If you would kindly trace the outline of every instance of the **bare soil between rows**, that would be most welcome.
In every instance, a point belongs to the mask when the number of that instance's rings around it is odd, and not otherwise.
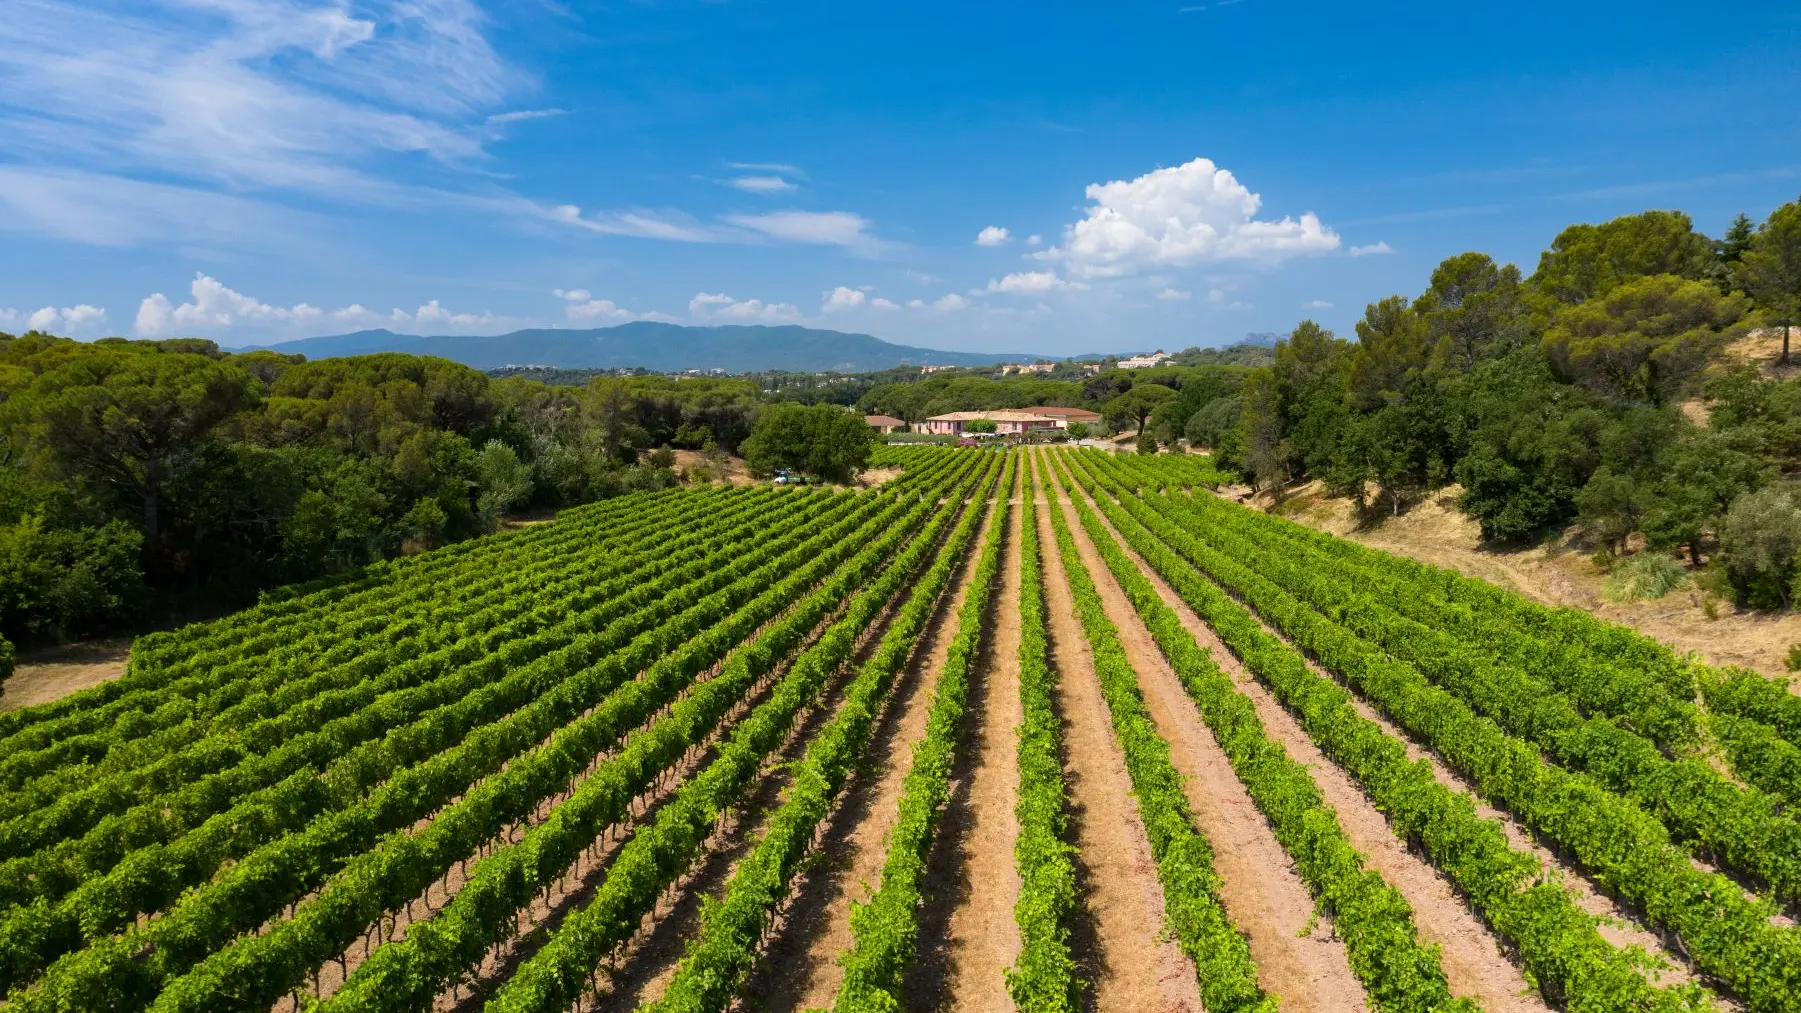
[[[1380,822],[1382,816],[1352,779],[1312,743],[1296,718],[1238,662],[1215,634],[1139,556],[1121,544],[1199,643],[1208,648],[1241,691],[1252,700],[1271,735],[1316,772],[1315,778],[1336,808],[1353,842],[1414,905],[1423,938],[1445,945],[1445,968],[1456,992],[1458,970],[1493,989],[1516,977],[1525,988],[1524,975],[1503,973],[1476,940],[1487,938],[1497,957],[1506,960],[1500,941],[1461,899],[1448,879],[1437,874],[1423,858],[1414,861],[1431,873],[1436,884],[1406,876],[1400,882],[1390,872],[1394,847],[1414,857],[1404,843],[1387,832],[1382,847],[1371,847],[1367,838],[1375,835],[1376,823],[1353,829],[1370,817]],[[1485,802],[1469,783],[1446,766],[1442,758],[1413,739],[1366,700],[1352,692],[1353,707],[1406,747],[1410,759],[1426,761],[1440,783],[1471,798],[1480,817],[1498,822],[1513,847],[1533,853],[1570,892],[1578,906],[1601,919],[1600,935],[1618,947],[1638,946],[1660,966],[1646,973],[1653,984],[1678,985],[1697,979],[1692,964],[1640,921],[1634,911],[1610,898],[1591,878],[1540,842],[1517,819]],[[1447,903],[1461,908],[1462,917],[1445,920],[1424,914],[1416,896],[1441,894],[1434,910],[1444,910]],[[1485,1009],[1548,1009],[1534,991],[1509,1003],[1493,1003],[1483,996]],[[1349,810],[1357,819],[1346,819],[1347,808],[1338,801],[1346,791],[1357,796],[1368,813]],[[1309,657],[1308,666],[1326,678],[1343,683]],[[1456,929],[1457,946],[1441,934],[1446,925]],[[1715,996],[1716,1006],[1731,1010],[1737,1004]],[[1264,629],[1286,642],[1286,638],[1257,617]]]
[[[1329,916],[1314,917],[1314,903],[1303,880],[1175,675],[1070,511],[1065,508],[1083,558],[1139,678],[1145,700],[1160,734],[1171,745],[1171,760],[1185,777],[1185,789],[1199,829],[1213,846],[1226,911],[1249,942],[1262,988],[1281,998],[1284,1010],[1327,1012],[1362,1008],[1366,994],[1351,970],[1343,942],[1335,933]]]
[[[1081,906],[1088,916],[1077,924],[1071,942],[1079,974],[1088,984],[1083,995],[1089,1009],[1100,1011],[1202,1011],[1195,968],[1166,932],[1163,898],[1150,848],[1092,662],[1092,651],[1080,628],[1048,515],[1049,500],[1040,498],[1039,534],[1043,546],[1052,660],[1061,675],[1056,700],[1065,721],[1066,768]]]
[[[953,1009],[975,1013],[1011,1013],[1013,1006],[1003,971],[1017,960],[1021,945],[1014,914],[1021,884],[1012,854],[1019,832],[1016,814],[1018,729],[1023,720],[1019,680],[1021,561],[1020,529],[1024,519],[1023,505],[1016,499],[1006,504],[1011,514],[999,594],[992,608],[980,679],[970,687],[971,727],[960,751],[953,792],[927,872],[927,908],[922,914],[921,954],[907,981],[909,1008],[917,1010]]]
[[[829,1007],[843,978],[837,957],[855,942],[850,927],[851,904],[867,902],[878,887],[914,748],[923,737],[935,693],[981,548],[979,538],[970,548],[916,645],[915,652],[891,691],[864,758],[829,821],[815,861],[794,885],[793,902],[782,917],[783,928],[772,940],[743,992],[748,1000],[771,1013]]]

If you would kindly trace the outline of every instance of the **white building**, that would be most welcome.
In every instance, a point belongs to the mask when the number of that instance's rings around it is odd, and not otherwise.
[[[1126,369],[1152,368],[1159,365],[1171,359],[1163,350],[1159,349],[1153,353],[1147,355],[1125,358],[1118,361],[1115,368]]]

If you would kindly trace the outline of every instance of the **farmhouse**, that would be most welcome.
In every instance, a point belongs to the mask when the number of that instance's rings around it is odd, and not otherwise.
[[[968,422],[985,421],[994,423],[996,434],[1016,434],[1028,431],[1064,428],[1067,424],[1061,420],[1040,414],[1034,409],[1029,411],[1009,410],[952,412],[927,419],[920,427],[922,432],[945,435],[964,435]]]
[[[885,415],[866,415],[865,419],[867,424],[879,434],[886,434],[897,431],[906,431],[907,423],[901,419]]]
[[[1067,427],[1068,423],[1098,424],[1102,417],[1099,413],[1080,408],[1053,406],[1036,406],[1028,409],[1032,413],[1058,420],[1061,427]]]

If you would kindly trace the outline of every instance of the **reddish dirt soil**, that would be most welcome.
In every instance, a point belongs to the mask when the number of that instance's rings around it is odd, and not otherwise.
[[[1071,797],[1073,837],[1078,850],[1077,871],[1089,923],[1078,927],[1071,942],[1090,1008],[1107,1013],[1132,1010],[1202,1011],[1195,969],[1166,933],[1162,891],[1123,760],[1114,740],[1108,712],[1093,669],[1091,650],[1081,632],[1048,517],[1046,501],[1041,498],[1040,539],[1046,549],[1044,566],[1053,663],[1062,674],[1057,702],[1066,722],[1066,776]]]
[[[980,546],[972,546],[890,696],[873,736],[868,754],[832,817],[819,850],[819,860],[798,879],[793,890],[795,901],[783,916],[785,928],[771,943],[744,993],[760,1010],[777,1011],[830,1007],[843,976],[837,957],[855,942],[850,926],[851,903],[866,903],[879,886],[890,833],[899,815],[898,805],[916,744],[923,738],[937,682],[952,640]]]
[[[30,653],[21,658],[15,671],[0,690],[0,710],[20,708],[46,703],[122,676],[129,658],[131,637],[120,637],[50,648]]]
[[[1019,692],[1020,616],[1017,605],[1021,591],[1019,527],[1023,520],[1023,505],[1016,499],[1009,507],[1012,513],[1000,592],[996,602],[984,676],[979,686],[972,686],[971,708],[972,728],[964,753],[970,760],[939,831],[950,854],[933,863],[931,894],[952,907],[943,936],[936,944],[922,945],[920,965],[910,988],[920,1009],[954,1009],[976,1013],[1012,1013],[1003,971],[1017,959],[1021,943],[1013,916],[1020,885],[1012,854],[1019,828],[1014,810],[1017,799],[1017,729],[1023,718]]]
[[[1267,992],[1281,997],[1283,1009],[1297,1012],[1354,1010],[1364,1007],[1365,992],[1350,970],[1343,943],[1334,932],[1329,918],[1321,916],[1309,931],[1314,904],[1303,881],[1165,660],[1084,535],[1077,528],[1079,548],[1138,675],[1147,704],[1160,733],[1171,745],[1171,759],[1185,778],[1188,798],[1199,828],[1215,849],[1215,867],[1223,879],[1222,899],[1231,918],[1249,940],[1261,984]]]

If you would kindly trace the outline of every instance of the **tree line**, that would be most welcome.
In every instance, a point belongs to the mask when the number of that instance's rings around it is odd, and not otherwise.
[[[1154,435],[1211,448],[1218,464],[1263,490],[1315,479],[1364,510],[1394,513],[1455,482],[1459,507],[1493,543],[1524,543],[1574,521],[1606,561],[1640,545],[1678,555],[1725,593],[1758,608],[1789,608],[1801,586],[1801,483],[1801,380],[1789,378],[1789,327],[1801,322],[1801,201],[1781,206],[1758,225],[1741,214],[1722,238],[1707,237],[1680,211],[1655,211],[1566,228],[1553,241],[1530,277],[1479,252],[1462,253],[1439,264],[1418,297],[1394,295],[1368,305],[1350,340],[1305,320],[1276,348],[1273,364],[1245,371],[1152,417]],[[1730,344],[1759,332],[1782,350],[1762,366],[1723,354]]]
[[[192,616],[250,600],[262,587],[346,573],[366,564],[492,531],[512,511],[555,508],[709,477],[725,454],[744,452],[760,474],[787,466],[842,481],[868,458],[867,426],[841,408],[792,405],[767,413],[757,384],[737,379],[596,376],[579,388],[518,377],[493,378],[451,361],[394,353],[314,361],[267,351],[232,353],[200,339],[81,342],[30,332],[0,341],[0,637],[30,645]],[[676,468],[677,448],[703,452],[687,469]]]

